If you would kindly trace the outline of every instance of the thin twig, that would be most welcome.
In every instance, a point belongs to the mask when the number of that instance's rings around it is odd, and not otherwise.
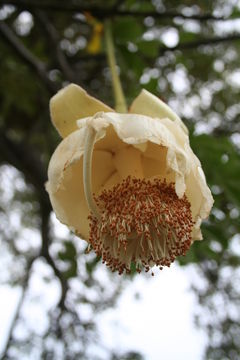
[[[8,337],[3,353],[1,354],[1,358],[3,359],[7,359],[8,357],[7,353],[11,345],[12,340],[13,336],[13,332],[16,324],[20,316],[20,312],[25,298],[31,274],[32,265],[37,257],[33,257],[27,264],[27,267],[25,276],[23,280],[22,289],[22,293],[17,306],[15,312],[11,325],[9,330]]]
[[[4,21],[0,21],[0,32],[3,36],[7,43],[11,45],[12,47],[23,60],[34,70],[43,81],[47,87],[47,88],[50,92],[54,94],[58,90],[58,86],[51,81],[48,76],[48,72],[46,71],[46,67],[44,63],[38,59],[35,55],[31,53],[29,49],[26,48],[13,31]]]
[[[60,283],[61,287],[61,296],[57,305],[59,308],[64,309],[66,308],[65,303],[65,301],[68,289],[68,285],[67,280],[66,281],[62,274],[56,266],[54,261],[50,254],[49,253],[48,248],[47,251],[42,255],[53,270],[55,275],[58,279]]]
[[[65,300],[67,293],[68,289],[68,285],[67,281],[64,277],[63,275],[56,266],[54,261],[49,252],[49,248],[51,240],[50,235],[50,214],[51,212],[49,208],[45,206],[45,204],[40,201],[40,205],[41,209],[40,211],[41,215],[41,231],[42,243],[41,256],[45,258],[46,262],[50,265],[53,270],[55,275],[58,279],[60,283],[61,287],[61,296],[58,305],[61,309],[65,309]]]
[[[48,37],[52,44],[53,48],[55,51],[55,57],[65,77],[65,79],[71,82],[76,82],[76,76],[74,76],[74,73],[68,63],[68,61],[65,55],[60,46],[60,38],[58,33],[56,29],[47,16],[44,12],[40,10],[35,10],[34,13],[36,17],[42,26],[42,28],[46,33]]]
[[[56,266],[54,261],[49,253],[50,237],[49,221],[52,208],[50,204],[49,198],[45,190],[44,185],[46,181],[46,172],[39,158],[30,145],[22,142],[17,142],[10,139],[4,132],[0,131],[0,148],[1,160],[14,166],[25,175],[26,180],[34,186],[39,200],[40,205],[41,225],[40,229],[42,240],[42,247],[40,256],[44,257],[53,270],[55,275],[59,279],[62,290],[62,294],[59,303],[59,307],[64,308],[65,299],[68,288],[67,282]]]
[[[151,11],[143,11],[119,10],[114,7],[110,8],[104,7],[82,6],[70,2],[49,2],[37,0],[0,0],[0,4],[9,4],[17,6],[24,9],[32,10],[37,8],[39,9],[51,11],[70,12],[79,12],[83,13],[86,12],[90,12],[94,16],[99,19],[103,19],[115,16],[124,16],[145,17],[149,16],[153,17],[157,19],[171,19],[178,18],[195,20],[200,21],[222,21],[229,20],[229,18],[221,16],[215,16],[210,13],[202,14],[188,15],[175,11],[167,11],[163,12]]]
[[[40,159],[40,157],[32,146],[22,141],[13,141],[4,131],[0,129],[0,157],[1,161],[6,162],[10,164],[16,168],[24,174],[26,181],[33,185],[36,191],[42,202],[44,202],[45,206],[51,209],[49,198],[45,190],[44,185],[47,179],[46,170],[43,164]]]
[[[124,4],[125,0],[116,0],[116,1],[112,8],[113,9],[117,10]]]
[[[194,49],[200,46],[209,45],[216,45],[222,43],[240,40],[240,33],[234,33],[236,34],[231,34],[227,36],[218,36],[210,38],[205,38],[188,42],[181,42],[175,46],[170,48],[165,46],[161,46],[159,52],[161,56],[164,52],[170,51],[183,50],[187,50]]]

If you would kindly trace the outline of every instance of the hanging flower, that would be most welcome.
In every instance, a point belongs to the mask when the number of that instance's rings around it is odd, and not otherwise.
[[[91,97],[77,85],[71,84],[56,94],[50,101],[51,118],[60,135],[64,138],[54,153],[49,164],[47,189],[49,193],[52,205],[58,219],[65,224],[80,237],[88,242],[95,251],[112,270],[121,273],[130,271],[132,263],[139,272],[144,268],[147,272],[154,264],[159,267],[170,266],[177,256],[184,255],[193,241],[202,239],[200,227],[202,220],[208,216],[214,202],[199,161],[190,148],[187,129],[178,116],[163,102],[145,90],[133,101],[128,114],[119,114],[101,102]],[[91,152],[94,145],[91,162]]]

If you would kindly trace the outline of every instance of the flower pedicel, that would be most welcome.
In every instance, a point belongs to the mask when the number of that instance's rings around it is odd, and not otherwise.
[[[161,270],[163,266],[170,266],[177,256],[184,255],[194,240],[202,239],[200,227],[202,220],[208,216],[213,203],[212,195],[208,187],[199,161],[190,148],[187,129],[178,116],[163,102],[145,90],[136,98],[131,106],[128,114],[119,114],[104,104],[90,96],[79,86],[71,84],[51,98],[50,107],[52,120],[63,139],[52,156],[49,166],[47,187],[53,208],[57,217],[80,237],[88,242],[94,250],[113,271],[130,272],[132,262],[139,273],[143,268],[147,271],[156,264]]]

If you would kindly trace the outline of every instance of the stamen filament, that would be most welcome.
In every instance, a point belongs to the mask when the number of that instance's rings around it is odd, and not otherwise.
[[[97,132],[96,131],[93,127],[89,126],[86,131],[87,132],[86,137],[84,149],[83,162],[83,181],[85,197],[88,205],[89,209],[96,218],[99,219],[101,218],[100,214],[92,193],[92,158],[93,150]]]
[[[94,216],[90,216],[90,234],[89,241],[98,255],[102,256],[103,260],[113,271],[117,270],[121,274],[125,271],[127,273],[131,272],[131,263],[135,264],[136,268],[139,273],[143,267],[147,273],[154,264],[158,266],[160,270],[165,266],[170,266],[177,256],[184,255],[190,246],[192,241],[191,237],[193,224],[192,215],[190,209],[190,204],[185,194],[180,200],[175,191],[175,183],[168,183],[157,178],[149,180],[133,178],[129,176],[120,183],[108,190],[104,190],[96,199],[97,204],[101,207],[102,213],[100,222]]]

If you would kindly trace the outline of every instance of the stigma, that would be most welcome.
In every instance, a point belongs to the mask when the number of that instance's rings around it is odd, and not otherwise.
[[[102,261],[113,271],[118,271],[119,274],[130,273],[133,267],[139,273],[144,269],[147,273],[155,264],[161,271],[165,265],[169,267],[178,256],[185,255],[192,242],[192,229],[194,224],[192,218],[190,203],[185,195],[179,199],[176,193],[174,183],[168,183],[164,180],[156,178],[152,180],[139,179],[129,176],[110,190],[104,190],[97,196],[94,195],[94,199],[99,210],[100,218],[98,218],[91,213],[89,217],[90,225],[90,231],[89,242],[97,255],[102,257]]]

